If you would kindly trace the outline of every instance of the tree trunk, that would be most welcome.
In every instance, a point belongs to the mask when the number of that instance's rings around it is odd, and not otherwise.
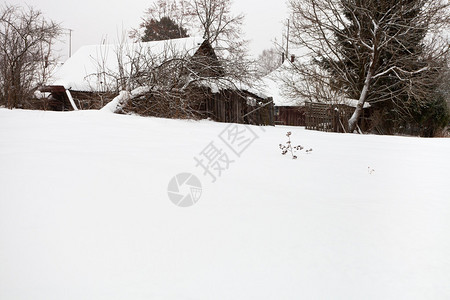
[[[372,60],[371,64],[367,73],[363,88],[360,95],[357,105],[354,112],[348,122],[349,130],[351,134],[355,129],[359,119],[363,111],[363,108],[369,91],[370,85],[371,80],[373,75],[373,69],[374,61]]]
[[[111,101],[102,108],[100,110],[108,112],[119,113],[121,112],[122,108],[126,106],[128,102],[136,98],[143,96],[151,91],[151,87],[139,87],[130,92],[126,91],[121,91],[118,96],[117,96]]]

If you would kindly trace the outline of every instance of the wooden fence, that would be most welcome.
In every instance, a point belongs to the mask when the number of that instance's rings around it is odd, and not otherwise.
[[[342,104],[331,104],[311,102],[305,102],[305,117],[306,129],[331,132],[348,132],[348,121],[356,108]],[[364,112],[359,123],[361,130],[365,130],[368,122]]]

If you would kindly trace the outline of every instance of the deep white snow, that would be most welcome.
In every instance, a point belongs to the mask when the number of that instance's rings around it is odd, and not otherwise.
[[[253,141],[239,157],[226,146],[219,136],[227,129],[250,130],[246,127],[206,121],[171,120],[119,115],[96,111],[60,112],[25,111],[0,109],[0,299],[254,299],[450,299],[450,139],[438,139],[323,133],[292,127],[252,127]],[[181,172],[191,172],[199,178],[203,187],[201,198],[194,206],[183,208],[175,206],[167,196],[168,181]],[[195,161],[211,142],[233,161],[215,182],[198,167]],[[292,131],[292,142],[313,149],[310,155],[300,151],[297,160],[281,155],[278,144],[286,142],[286,131]]]

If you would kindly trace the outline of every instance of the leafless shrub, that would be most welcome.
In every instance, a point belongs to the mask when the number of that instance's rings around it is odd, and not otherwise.
[[[283,155],[290,154],[293,160],[299,158],[294,154],[298,151],[300,151],[304,149],[304,147],[300,145],[294,146],[292,145],[291,138],[292,132],[287,132],[286,135],[288,138],[288,142],[287,140],[283,146],[283,144],[279,144],[279,148],[280,148],[282,152],[281,154]],[[311,148],[304,151],[307,153],[310,153],[314,150]]]
[[[23,8],[16,6],[5,4],[0,7],[0,104],[9,108],[22,107],[31,103],[24,103],[33,98],[33,94],[37,87],[43,84],[48,78],[54,61],[52,57],[52,46],[55,40],[61,33],[61,27],[56,23],[50,20],[45,19],[41,12],[31,7]]]

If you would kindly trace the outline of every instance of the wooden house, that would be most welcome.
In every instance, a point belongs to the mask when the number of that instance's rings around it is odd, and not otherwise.
[[[289,71],[288,66],[289,62],[286,62],[276,70],[262,78],[261,83],[263,93],[270,95],[273,99],[274,107],[274,121],[275,125],[301,126],[305,126],[305,108],[302,99],[294,98],[289,97],[284,91],[284,76],[286,76]]]
[[[122,90],[132,90],[141,85],[152,86],[151,92],[144,97],[134,100],[123,110],[125,112],[156,116],[180,118],[184,117],[209,118],[217,121],[256,124],[273,124],[273,109],[270,98],[259,94],[239,84],[224,84],[227,80],[214,50],[205,39],[197,37],[119,45],[99,45],[82,47],[54,74],[51,84],[40,88],[41,92],[50,93],[49,108],[56,110],[100,109],[115,97]],[[169,95],[176,101],[180,100],[184,104],[188,99],[190,107],[195,107],[196,115],[183,115],[182,103],[178,108],[161,100],[162,95]]]

